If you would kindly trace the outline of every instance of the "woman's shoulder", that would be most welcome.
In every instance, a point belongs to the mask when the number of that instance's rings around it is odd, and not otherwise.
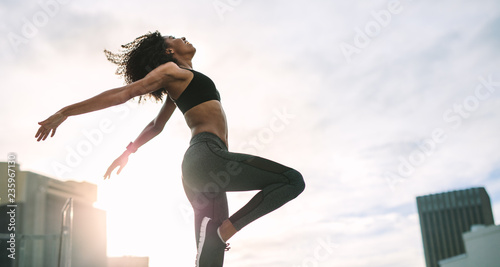
[[[163,73],[171,73],[173,74],[177,72],[182,69],[174,62],[168,62],[161,65],[156,68],[157,70],[162,72]]]
[[[178,79],[184,79],[188,78],[192,75],[191,72],[186,69],[180,67],[174,62],[167,62],[157,67],[156,70],[161,73],[170,77]]]

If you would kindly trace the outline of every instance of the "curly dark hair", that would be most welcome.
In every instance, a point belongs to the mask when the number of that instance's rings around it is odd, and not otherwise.
[[[126,84],[132,83],[145,77],[152,70],[161,65],[171,61],[177,63],[172,56],[166,53],[167,45],[164,38],[158,31],[150,32],[137,38],[133,41],[127,44],[121,46],[123,51],[119,53],[113,53],[107,50],[104,50],[107,59],[118,66],[116,74],[124,77]],[[163,95],[167,94],[165,87],[145,95],[156,100],[157,101],[163,102]],[[139,96],[139,104],[144,96]]]

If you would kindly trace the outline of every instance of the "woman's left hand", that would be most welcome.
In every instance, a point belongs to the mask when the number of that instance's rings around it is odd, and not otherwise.
[[[35,136],[36,139],[37,137],[37,141],[44,140],[50,135],[53,137],[55,133],[58,126],[68,118],[64,115],[58,112],[43,121],[37,123],[41,126],[40,127]]]
[[[117,175],[120,174],[121,170],[124,168],[128,161],[129,152],[127,151],[126,151],[116,159],[114,161],[109,167],[106,172],[104,176],[104,179],[109,179],[113,170],[117,167],[119,166],[120,167],[117,172]]]

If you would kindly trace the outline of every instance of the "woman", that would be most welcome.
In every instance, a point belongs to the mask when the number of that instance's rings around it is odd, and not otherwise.
[[[95,111],[124,103],[130,99],[139,96],[139,102],[144,95],[159,100],[167,99],[156,118],[151,121],[136,139],[127,146],[125,152],[113,162],[104,175],[105,179],[110,177],[113,170],[118,167],[118,175],[127,162],[129,155],[161,132],[177,106],[180,109],[192,134],[190,145],[184,156],[182,164],[182,180],[185,192],[194,210],[195,218],[195,233],[197,245],[196,267],[222,266],[224,253],[227,248],[226,241],[245,226],[256,219],[276,209],[297,196],[304,190],[305,185],[301,174],[293,169],[260,157],[228,152],[228,130],[226,118],[217,89],[210,78],[192,69],[192,62],[196,49],[184,38],[164,37],[158,32],[146,34],[123,46],[124,50],[120,55],[105,51],[107,59],[118,65],[117,74],[124,76],[127,85],[106,91],[89,99],[63,108],[41,123],[36,137],[38,141],[54,136],[57,128],[67,117]],[[260,190],[249,202],[233,215],[229,216],[226,191]]]

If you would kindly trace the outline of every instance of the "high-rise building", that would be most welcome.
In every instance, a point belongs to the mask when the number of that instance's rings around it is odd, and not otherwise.
[[[481,224],[486,225],[490,225],[494,224],[493,215],[489,196],[484,188],[481,187],[416,197],[417,201],[426,265],[428,267],[439,267],[438,261],[465,253],[465,249],[462,234],[469,231],[472,225]]]
[[[11,267],[40,266],[58,266],[59,256],[66,243],[71,244],[65,258],[65,262],[69,258],[73,267],[107,267],[106,216],[105,211],[93,207],[93,203],[97,200],[97,186],[86,182],[60,181],[32,172],[19,170],[19,164],[10,172],[7,162],[0,162],[0,266]],[[63,229],[62,211],[69,198],[72,198],[73,208],[71,239],[64,239],[67,234],[61,231],[69,231],[68,227]],[[8,174],[12,174],[16,177],[10,181]]]

